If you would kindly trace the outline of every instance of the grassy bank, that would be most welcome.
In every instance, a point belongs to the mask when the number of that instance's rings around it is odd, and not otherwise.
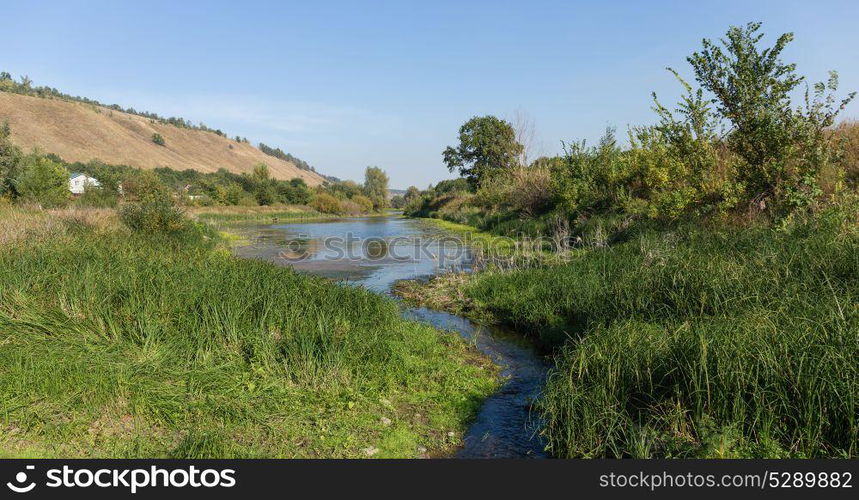
[[[544,347],[555,349],[557,366],[549,381],[541,405],[551,452],[560,457],[684,456],[705,457],[855,457],[859,452],[859,364],[859,223],[850,212],[833,210],[811,221],[779,232],[766,227],[737,230],[726,228],[682,228],[669,232],[652,232],[615,247],[591,250],[560,266],[505,272],[490,272],[432,282],[423,296],[433,305],[460,310],[532,333]]]
[[[0,224],[4,228],[0,249],[0,429],[0,448],[3,456],[54,457],[409,457],[444,452],[457,445],[457,436],[495,385],[489,369],[457,336],[401,319],[396,303],[361,289],[338,286],[265,263],[236,259],[205,238],[186,240],[135,235],[117,224],[112,211],[47,213],[8,208],[0,210]]]

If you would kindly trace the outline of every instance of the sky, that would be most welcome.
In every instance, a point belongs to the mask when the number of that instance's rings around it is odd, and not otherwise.
[[[859,89],[859,1],[846,1],[568,1],[331,1],[129,2],[73,1],[49,2],[0,0],[0,69],[73,94],[169,116],[178,116],[282,149],[314,165],[320,173],[361,181],[366,166],[377,165],[389,173],[392,188],[421,187],[452,176],[441,161],[444,147],[455,144],[459,127],[472,116],[489,114],[533,124],[532,157],[560,153],[562,141],[595,141],[611,125],[622,137],[629,126],[653,123],[650,94],[655,90],[665,104],[675,101],[681,91],[666,65],[693,79],[685,57],[700,48],[702,38],[720,38],[729,26],[761,20],[770,43],[780,33],[793,31],[796,39],[782,55],[812,82],[825,80],[830,69],[839,71],[842,94]],[[859,119],[859,102],[854,101],[842,116]]]

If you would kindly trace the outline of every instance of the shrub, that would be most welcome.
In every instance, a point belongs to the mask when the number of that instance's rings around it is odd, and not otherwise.
[[[176,234],[187,229],[190,222],[185,216],[183,211],[168,200],[161,199],[142,202],[129,203],[123,206],[120,212],[121,221],[134,231],[152,234]]]
[[[135,201],[127,202],[120,210],[120,220],[133,231],[151,234],[158,234],[175,235],[195,229],[195,224],[185,217],[184,211],[175,204],[174,198],[170,192],[151,171],[144,171],[132,176],[127,183],[131,192],[130,198]]]
[[[46,208],[62,206],[68,202],[69,194],[69,178],[67,170],[60,164],[45,157],[34,154],[24,158],[22,162],[20,172],[15,182],[15,188],[22,200],[40,204]]]
[[[325,193],[318,193],[309,206],[322,213],[331,214],[339,214],[343,213],[343,208],[340,201],[332,195]]]
[[[122,182],[122,188],[124,194],[128,200],[144,202],[162,199],[170,199],[171,195],[168,188],[158,177],[154,172],[148,170],[144,171],[136,171],[125,177]]]
[[[359,207],[361,213],[368,213],[374,211],[374,202],[369,198],[365,196],[361,195],[357,195],[353,197],[352,196],[351,201]]]
[[[0,197],[10,198],[16,196],[15,180],[19,174],[21,155],[21,150],[11,142],[11,131],[8,124],[4,122],[0,129]]]
[[[340,210],[339,214],[354,216],[364,214],[366,213],[361,206],[351,200],[346,199],[339,202],[340,206]]]
[[[761,50],[759,43],[764,36],[759,31],[762,23],[750,23],[743,27],[730,27],[721,46],[705,38],[702,49],[688,58],[702,87],[713,94],[719,116],[734,126],[727,138],[728,147],[742,160],[738,172],[739,180],[744,184],[748,199],[761,200],[773,199],[777,213],[809,205],[819,196],[818,177],[823,167],[833,159],[831,147],[824,131],[833,124],[836,116],[855,97],[853,92],[838,103],[834,96],[838,86],[837,73],[831,72],[827,82],[814,84],[813,91],[806,90],[804,109],[795,107],[791,101],[791,94],[805,79],[795,74],[795,64],[785,64],[780,59],[781,52],[793,39],[793,33],[782,34],[772,47]]]
[[[162,135],[158,133],[154,133],[152,136],[152,142],[160,146],[165,146],[166,144],[165,140]]]
[[[258,188],[255,194],[255,198],[258,204],[263,206],[267,205],[271,205],[277,201],[277,193],[272,185],[265,185]]]
[[[248,207],[259,206],[255,197],[249,194],[243,194],[238,197],[236,206]]]
[[[95,186],[88,183],[85,186],[84,191],[76,201],[77,205],[85,207],[102,208],[108,208],[115,207],[118,201],[117,194],[108,188],[101,186]]]

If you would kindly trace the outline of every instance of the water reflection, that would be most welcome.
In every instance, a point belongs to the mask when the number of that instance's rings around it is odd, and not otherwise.
[[[399,280],[430,276],[442,272],[470,270],[473,260],[470,250],[460,241],[436,229],[413,220],[390,217],[368,217],[306,223],[263,225],[242,225],[232,230],[240,233],[249,244],[235,250],[241,256],[268,260],[284,265],[289,265],[298,270],[356,283],[381,293],[388,293],[393,283]]]
[[[370,217],[288,224],[239,226],[230,230],[242,234],[249,244],[236,249],[237,254],[247,258],[264,259],[302,271],[362,286],[387,295],[397,280],[421,278],[450,271],[470,270],[473,262],[472,251],[450,235],[419,221],[392,217]],[[443,312],[416,308],[403,311],[407,318],[431,324],[440,329],[456,332],[467,339],[502,368],[502,375],[506,380],[501,389],[485,401],[477,417],[464,438],[464,446],[456,455],[465,458],[505,458],[544,457],[544,443],[537,432],[537,425],[530,413],[531,403],[540,394],[549,367],[545,361],[522,336],[494,328],[476,325],[464,318]]]

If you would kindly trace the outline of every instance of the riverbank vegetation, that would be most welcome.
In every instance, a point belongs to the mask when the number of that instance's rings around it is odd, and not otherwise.
[[[98,161],[67,163],[57,156],[36,151],[25,153],[12,144],[9,126],[5,123],[0,129],[0,198],[8,202],[30,203],[49,208],[70,206],[99,208],[114,207],[126,201],[134,201],[137,197],[138,186],[160,185],[179,205],[189,208],[207,207],[201,212],[212,213],[218,211],[215,207],[229,207],[220,211],[228,213],[250,212],[250,207],[276,207],[284,214],[303,212],[308,214],[355,215],[382,213],[388,206],[388,177],[379,167],[367,167],[365,184],[348,181],[330,181],[311,189],[302,179],[278,180],[271,177],[268,167],[262,163],[256,166],[251,174],[235,174],[222,169],[214,173],[203,173],[193,170],[178,171],[166,167],[145,170],[123,165],[109,165]],[[74,173],[84,174],[95,181],[87,184],[82,194],[72,195],[68,190],[69,176]],[[261,213],[270,211],[264,208]]]
[[[709,41],[689,58],[697,87],[672,70],[686,93],[674,111],[654,97],[656,125],[630,128],[628,146],[622,146],[610,128],[596,147],[580,142],[566,143],[564,156],[523,162],[525,148],[508,122],[477,117],[461,128],[459,145],[444,151],[448,167],[464,177],[441,183],[406,201],[406,214],[444,219],[498,234],[541,239],[567,262],[528,269],[492,270],[472,275],[442,278],[422,288],[406,287],[407,297],[493,321],[507,323],[529,333],[554,356],[557,364],[539,405],[551,454],[562,457],[854,457],[859,453],[859,424],[856,420],[859,395],[859,195],[856,190],[856,124],[834,122],[853,94],[837,97],[837,74],[804,90],[793,65],[782,62],[779,56],[793,36],[783,35],[766,48],[758,23],[730,29],[721,44]]]
[[[267,263],[233,258],[208,227],[183,218],[158,190],[120,209],[42,209],[0,206],[0,402],[0,449],[6,457],[413,457],[444,452],[456,445],[457,436],[495,386],[492,369],[457,336],[402,319],[394,301],[358,288],[339,286]]]

